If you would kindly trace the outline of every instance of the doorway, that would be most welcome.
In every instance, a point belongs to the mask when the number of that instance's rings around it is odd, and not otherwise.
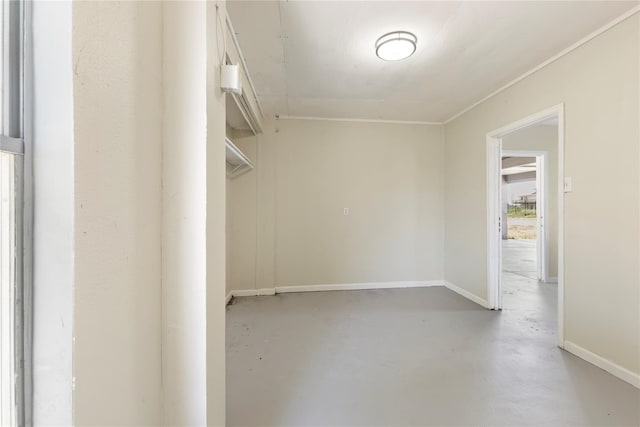
[[[509,270],[520,273],[543,282],[551,282],[549,274],[549,247],[550,239],[547,220],[549,216],[548,207],[549,156],[547,151],[519,150],[512,150],[506,149],[511,141],[502,141],[501,177],[500,181],[502,198],[502,231],[503,247],[522,250],[530,256],[523,258],[511,258],[512,262],[521,259],[520,263],[512,263],[508,269],[503,260],[503,270]],[[553,132],[555,128],[550,129],[546,133]],[[536,248],[533,252],[525,249]]]
[[[488,301],[493,310],[503,309],[503,278],[505,237],[509,242],[509,203],[524,219],[518,222],[526,225],[530,234],[529,245],[523,243],[521,249],[528,254],[524,261],[535,263],[535,269],[528,270],[538,283],[557,282],[557,310],[558,346],[564,347],[564,292],[563,273],[564,269],[563,248],[563,195],[564,106],[561,104],[512,123],[487,134],[487,194],[488,218],[487,225],[488,257]],[[514,203],[508,193],[502,167],[510,165],[521,168],[510,171],[524,182],[534,180],[534,190],[518,199],[518,203]],[[554,145],[545,147],[527,144],[523,136],[535,133],[539,128],[554,137]],[[554,179],[549,179],[549,169],[554,169]],[[519,246],[512,243],[506,250]]]

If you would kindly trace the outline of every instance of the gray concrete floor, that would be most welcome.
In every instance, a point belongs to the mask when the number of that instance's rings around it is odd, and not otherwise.
[[[556,348],[556,285],[541,284],[516,268],[505,272],[504,311],[489,311],[442,287],[409,289],[307,293],[234,299],[227,312],[227,426],[319,426],[548,425],[640,425],[640,391],[594,366]],[[505,247],[505,267],[516,257],[526,259],[527,251],[522,248],[514,252]]]
[[[535,281],[537,279],[536,240],[517,240],[512,239],[508,240],[503,240],[503,280],[508,287],[515,275],[523,276]]]

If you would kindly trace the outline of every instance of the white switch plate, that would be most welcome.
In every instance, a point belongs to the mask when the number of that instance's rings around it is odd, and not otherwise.
[[[565,177],[564,180],[564,191],[565,193],[572,192],[572,178],[570,177]]]
[[[348,208],[344,208],[343,213],[343,215],[347,216],[350,215],[350,209]]]

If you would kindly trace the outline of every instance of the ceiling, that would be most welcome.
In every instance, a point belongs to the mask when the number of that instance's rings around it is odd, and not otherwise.
[[[561,2],[539,1],[468,2],[450,1],[429,2],[420,1],[260,1],[228,0],[227,8],[260,100],[266,115],[303,116],[384,120],[443,122],[571,45],[636,6],[638,2],[602,1],[575,1]],[[376,57],[373,46],[379,36],[394,30],[406,30],[418,35],[418,47],[415,55],[403,61],[387,62]]]
[[[522,164],[521,165],[508,167],[501,170],[501,175],[504,176],[519,174],[530,172],[536,172],[536,162]]]

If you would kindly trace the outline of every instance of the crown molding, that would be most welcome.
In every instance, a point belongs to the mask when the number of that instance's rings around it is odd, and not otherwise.
[[[302,120],[325,121],[351,122],[374,123],[398,124],[419,125],[443,125],[443,122],[415,121],[386,120],[382,119],[369,119],[347,118],[324,117],[306,116],[299,116],[277,115],[275,120]]]
[[[444,122],[445,125],[456,119],[474,108],[528,77],[538,71],[547,66],[576,49],[603,33],[627,19],[640,11],[640,5],[638,5],[608,23],[602,27],[591,33],[547,60],[515,79],[488,95],[446,120]]]

